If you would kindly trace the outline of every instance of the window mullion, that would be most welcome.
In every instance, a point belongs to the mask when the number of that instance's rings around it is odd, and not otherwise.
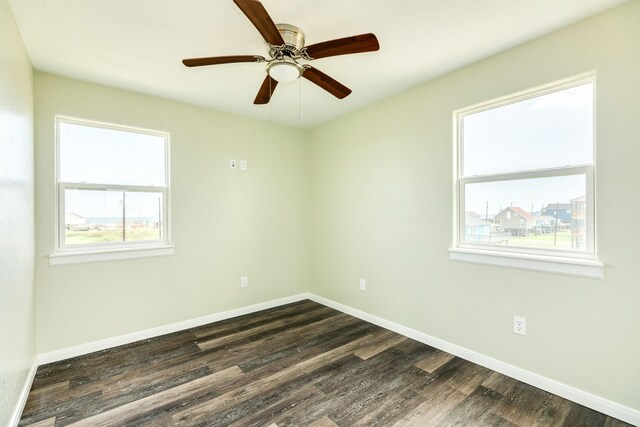
[[[574,175],[587,174],[589,170],[594,167],[591,165],[581,165],[577,166],[571,166],[560,168],[554,168],[526,171],[506,173],[496,174],[490,174],[478,176],[463,177],[459,178],[466,183],[476,183],[517,180],[539,178]]]

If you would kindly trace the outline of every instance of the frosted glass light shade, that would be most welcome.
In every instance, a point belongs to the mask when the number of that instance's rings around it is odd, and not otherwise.
[[[295,63],[282,61],[283,62],[274,62],[270,64],[267,70],[269,75],[275,80],[281,83],[287,83],[292,82],[298,79],[302,74],[302,67]]]

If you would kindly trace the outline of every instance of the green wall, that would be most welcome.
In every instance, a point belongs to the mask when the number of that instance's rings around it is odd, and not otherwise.
[[[640,1],[633,1],[562,30],[451,73],[369,107],[311,130],[309,146],[309,286],[311,292],[513,365],[640,410],[640,241],[640,193],[638,189],[640,150],[640,123],[638,105],[640,98]],[[606,266],[604,281],[450,261],[447,251],[452,245],[453,209],[453,169],[452,110],[593,70],[597,72],[597,157],[596,164],[597,242],[599,258]],[[511,333],[512,315],[527,317],[527,337]],[[361,292],[358,287],[359,278],[367,279],[367,291]]]
[[[39,354],[297,294],[307,291],[306,169],[307,147],[305,131],[250,119],[42,73],[35,73],[36,136],[36,217],[37,337]],[[171,224],[175,255],[134,260],[55,266],[48,266],[48,255],[55,251],[55,221],[54,118],[57,114],[164,131],[171,134]],[[229,159],[248,160],[248,171],[229,170]],[[240,278],[243,274],[249,276],[249,288],[240,288]]]
[[[33,102],[32,69],[7,0],[0,0],[0,426],[9,425],[19,401],[21,392],[28,380],[35,358],[35,314],[33,265],[34,261],[34,231],[33,218],[34,204],[33,191],[34,187],[33,168]]]

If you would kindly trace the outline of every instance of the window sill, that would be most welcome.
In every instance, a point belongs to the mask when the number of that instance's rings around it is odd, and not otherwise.
[[[520,254],[462,248],[452,248],[448,250],[450,260],[468,262],[488,265],[501,266],[536,271],[599,279],[604,279],[604,265],[597,261],[592,260],[572,259],[557,257],[526,254]]]
[[[67,252],[60,252],[49,255],[49,266],[109,261],[133,259],[160,256],[174,255],[176,248],[172,245],[162,245],[160,246],[150,246],[135,248],[123,248],[85,251]]]

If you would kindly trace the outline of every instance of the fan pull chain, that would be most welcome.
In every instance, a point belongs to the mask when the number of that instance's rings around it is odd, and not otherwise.
[[[272,108],[271,104],[272,96],[272,87],[271,83],[272,81],[270,77],[269,79],[269,103],[268,101],[269,107],[269,122],[273,121],[272,120]]]
[[[298,120],[302,120],[302,83],[300,78],[298,78],[299,86],[299,115]]]

